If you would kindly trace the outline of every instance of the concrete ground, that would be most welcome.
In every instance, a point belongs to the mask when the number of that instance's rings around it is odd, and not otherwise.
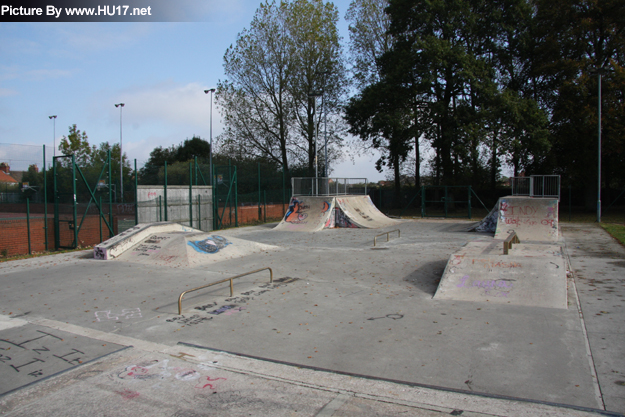
[[[197,268],[152,267],[131,262],[94,260],[89,251],[0,264],[0,330],[0,374],[4,383],[0,383],[0,412],[10,415],[120,415],[130,408],[142,414],[177,416],[214,415],[462,415],[617,415],[625,410],[622,291],[625,250],[595,225],[562,226],[574,272],[569,275],[568,310],[432,299],[449,256],[468,241],[488,235],[465,232],[469,222],[421,219],[400,224],[401,238],[393,234],[388,244],[382,237],[374,249],[372,237],[388,229],[328,229],[312,234],[273,231],[269,225],[220,231],[219,235],[281,246],[281,250],[262,252]],[[233,298],[226,283],[185,296],[182,315],[178,315],[177,296],[184,290],[262,267],[272,267],[275,281],[270,284],[268,270],[235,281]]]

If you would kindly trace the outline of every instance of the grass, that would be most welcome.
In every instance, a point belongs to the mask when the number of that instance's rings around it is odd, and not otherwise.
[[[60,254],[87,250],[85,249],[90,249],[93,247],[85,247],[81,248],[64,250],[54,251],[35,252],[31,254],[26,254],[16,255],[8,257],[9,256],[4,256],[0,257],[0,263],[18,260],[28,259],[40,257]]]
[[[602,227],[612,236],[616,239],[622,244],[625,245],[625,225],[621,224],[602,223]]]

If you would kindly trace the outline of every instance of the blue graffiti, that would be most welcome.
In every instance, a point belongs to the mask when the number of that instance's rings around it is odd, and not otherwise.
[[[216,235],[212,235],[203,240],[193,241],[189,241],[188,244],[189,245],[198,252],[203,253],[207,253],[211,254],[216,253],[221,249],[231,244],[226,238]]]

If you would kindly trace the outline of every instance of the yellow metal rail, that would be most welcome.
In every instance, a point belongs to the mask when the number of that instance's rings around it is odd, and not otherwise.
[[[504,255],[508,255],[509,249],[512,249],[512,243],[516,244],[520,243],[520,241],[516,233],[517,232],[513,232],[504,240],[503,245],[503,253]]]
[[[234,296],[233,295],[233,281],[234,279],[253,274],[261,271],[268,270],[270,271],[270,283],[274,282],[273,281],[273,272],[270,267],[266,267],[252,271],[232,277],[228,278],[215,282],[202,286],[185,291],[180,294],[178,301],[178,313],[180,316],[182,309],[182,300],[184,295],[188,293],[192,292],[215,285],[228,281],[230,281],[230,297]]]
[[[378,236],[379,237],[385,235],[387,236],[387,242],[388,242],[390,238],[389,237],[390,233],[397,232],[398,232],[398,238],[401,237],[401,233],[399,229],[396,229],[391,231],[379,234],[374,237],[374,246],[376,246],[376,241]]]

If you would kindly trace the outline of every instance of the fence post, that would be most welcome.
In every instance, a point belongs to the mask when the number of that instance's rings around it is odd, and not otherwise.
[[[45,145],[43,145],[43,170],[44,204],[44,223],[45,245],[45,250],[48,251],[48,232],[47,209],[47,185],[46,164]]]
[[[112,186],[111,155],[111,151],[110,148],[107,152],[108,173],[109,189],[109,238],[113,237],[113,226],[112,193]]]
[[[102,231],[102,215],[103,215],[101,207],[102,207],[102,196],[99,196],[99,226],[100,244],[103,240]]]
[[[234,170],[234,180],[235,190],[234,194],[235,200],[235,227],[238,227],[238,189],[237,170],[235,165]]]
[[[164,207],[165,221],[168,221],[167,204],[167,161],[165,161],[164,164]]]
[[[193,177],[192,164],[193,163],[189,162],[189,227],[193,228],[192,215],[192,195]]]
[[[572,208],[572,190],[571,192],[572,187],[570,183],[569,186],[569,203],[568,201],[569,209],[569,222],[571,222]]]
[[[79,247],[78,246],[78,236],[77,213],[77,190],[76,171],[75,156],[76,155],[72,154],[72,173],[73,195],[73,208],[74,234],[74,238],[75,248]]]
[[[258,219],[260,222],[262,218],[261,201],[261,175],[260,162],[258,162],[258,211]]]
[[[31,252],[31,241],[30,224],[30,220],[29,201],[29,197],[26,198],[27,219],[27,224],[28,244],[28,253],[30,256]]]
[[[134,159],[135,177],[135,225],[139,224],[138,219],[138,178],[137,165],[137,161],[138,160]]]
[[[202,230],[202,226],[201,209],[201,196],[199,193],[197,197],[198,203],[198,210],[197,208],[198,216],[198,229],[201,230]]]
[[[58,224],[59,212],[57,194],[57,176],[56,161],[56,157],[53,157],[53,189],[54,211],[54,226],[55,250],[59,248],[60,243],[59,238],[59,229]]]
[[[266,190],[263,191],[264,209],[264,221],[266,224],[267,220],[267,211],[266,194]]]
[[[472,189],[470,184],[468,187],[468,218],[470,219],[472,218],[471,207],[471,195]]]
[[[426,196],[425,198],[426,190],[426,186],[422,186],[422,190],[421,197],[422,201],[421,202],[421,217],[424,218],[425,216],[425,208]]]
[[[286,213],[285,205],[286,203],[286,198],[285,179],[285,170],[283,165],[282,176],[282,187],[283,191],[282,196],[282,214],[283,218]]]

